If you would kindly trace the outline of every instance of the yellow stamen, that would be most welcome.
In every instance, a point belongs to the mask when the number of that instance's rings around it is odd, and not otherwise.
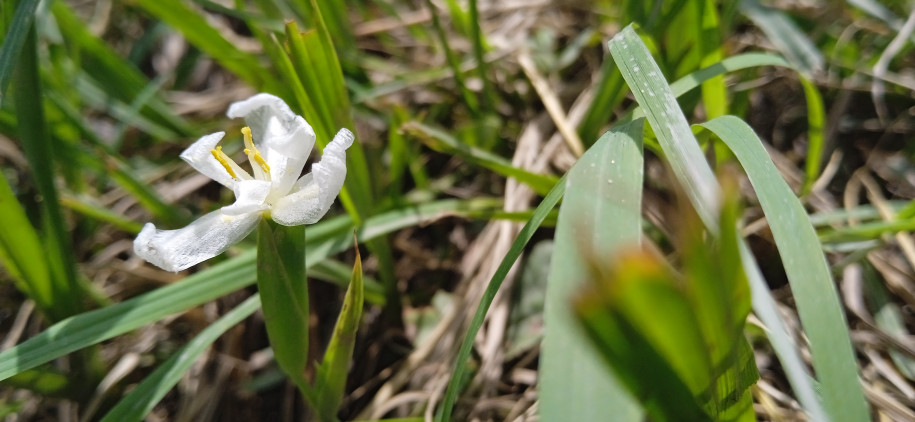
[[[221,150],[221,146],[217,146],[216,149],[210,150],[215,159],[223,166],[233,179],[237,179],[237,175],[229,164],[230,158]]]
[[[257,164],[268,176],[270,172],[270,168],[255,146],[253,142],[251,131],[250,127],[245,126],[241,130],[244,137],[245,148],[244,152],[252,162]]]

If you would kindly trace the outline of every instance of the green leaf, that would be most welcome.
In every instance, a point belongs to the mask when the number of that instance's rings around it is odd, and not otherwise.
[[[306,372],[308,365],[308,345],[309,341],[308,324],[309,313],[308,290],[305,266],[305,226],[285,227],[277,224],[268,219],[262,219],[258,226],[257,284],[261,299],[267,333],[277,364],[303,392],[307,389]]]
[[[122,399],[101,420],[105,422],[141,421],[168,392],[172,389],[191,367],[203,352],[222,334],[255,312],[260,305],[260,298],[255,294],[210,325],[147,376],[126,396]]]
[[[364,300],[362,267],[360,254],[357,246],[355,263],[353,268],[351,281],[346,293],[342,307],[333,334],[318,371],[318,377],[315,384],[317,412],[326,421],[334,420],[345,393],[346,382],[350,362],[352,358],[357,333],[360,325]]]
[[[562,197],[565,190],[565,179],[561,178],[538,206],[530,220],[526,223],[517,236],[494,274],[482,296],[467,331],[463,338],[441,406],[436,414],[436,422],[446,422],[450,421],[452,410],[459,394],[460,387],[463,383],[468,359],[469,359],[477,333],[484,322],[486,314],[506,276],[538,228]]]
[[[540,415],[543,420],[568,420],[585,421],[600,420],[612,414],[617,421],[639,421],[642,416],[638,404],[617,379],[607,372],[601,357],[590,344],[588,338],[577,322],[570,306],[570,300],[588,278],[589,257],[609,257],[625,248],[639,246],[641,236],[641,201],[643,173],[642,136],[643,119],[638,120],[608,132],[589,149],[567,174],[567,192],[558,219],[546,297],[544,321],[545,328],[540,365]]]
[[[840,300],[825,257],[814,229],[803,206],[780,175],[755,133],[744,121],[732,116],[725,116],[700,125],[714,133],[732,149],[749,177],[768,221],[788,277],[801,321],[809,340],[813,361],[826,409],[834,421],[860,421],[869,419],[868,407],[858,380],[857,366]]]

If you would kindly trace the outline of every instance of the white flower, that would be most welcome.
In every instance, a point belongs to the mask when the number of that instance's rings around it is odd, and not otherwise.
[[[235,203],[205,215],[184,228],[176,230],[159,230],[151,223],[146,224],[134,242],[135,253],[161,269],[177,272],[218,255],[248,235],[263,217],[270,217],[279,224],[290,226],[315,223],[327,212],[341,188],[346,175],[345,150],[352,144],[354,136],[348,129],[341,129],[324,150],[321,161],[313,165],[311,173],[299,177],[315,142],[315,132],[301,116],[296,116],[280,98],[267,94],[258,94],[246,100],[231,104],[226,115],[231,118],[243,117],[248,126],[242,129],[247,154],[253,176],[239,166],[216,146],[225,134],[220,132],[204,136],[185,150],[180,157],[198,171],[232,190],[236,198]]]

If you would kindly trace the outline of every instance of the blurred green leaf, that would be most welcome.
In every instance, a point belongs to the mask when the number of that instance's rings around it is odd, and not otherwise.
[[[104,96],[94,103],[99,106],[119,107],[119,104],[107,104],[115,99],[121,104],[130,104],[144,91],[150,82],[135,66],[120,57],[102,40],[90,33],[85,24],[74,13],[66,2],[54,1],[49,5],[64,43],[71,52],[72,60],[78,63],[78,73],[79,77],[70,76],[67,81],[72,85],[74,80],[82,82],[73,86],[80,92],[89,89],[86,79],[95,81],[93,94],[98,97],[98,91],[104,92]],[[138,112],[121,108],[124,121],[138,126],[162,139],[176,138],[186,136],[192,133],[189,123],[174,113],[169,105],[157,95],[153,95],[144,103]],[[92,100],[81,95],[80,99],[92,105]],[[149,121],[146,125],[137,122]]]
[[[740,0],[740,10],[760,28],[774,45],[776,49],[786,56],[804,75],[808,77],[823,70],[825,62],[823,55],[811,41],[784,12],[763,5],[757,0]]]
[[[7,91],[6,89],[16,66],[16,62],[34,20],[35,15],[39,2],[38,0],[20,0],[13,16],[10,25],[4,27],[6,32],[0,52],[0,101],[5,101]],[[9,7],[16,4],[16,2],[11,2],[4,6],[4,8]]]
[[[510,162],[497,155],[475,147],[469,146],[460,142],[444,131],[416,122],[408,122],[401,127],[409,134],[417,137],[429,147],[437,151],[458,156],[472,163],[480,165],[508,177],[514,177],[520,182],[529,186],[536,192],[543,195],[550,191],[551,187],[555,185],[557,179],[551,176],[537,174],[512,166]]]
[[[4,223],[4,229],[0,231],[0,258],[6,271],[10,274],[17,288],[36,303],[38,307],[43,313],[51,312],[50,308],[54,306],[54,290],[44,251],[38,235],[26,215],[10,186],[4,174],[0,171],[0,218]]]
[[[215,59],[222,66],[233,73],[252,86],[258,89],[267,90],[272,84],[268,71],[262,67],[260,63],[254,55],[240,50],[209,24],[203,16],[188,3],[178,0],[135,0],[135,4],[181,33],[189,42]]]
[[[334,420],[345,393],[346,382],[358,330],[360,325],[364,300],[362,267],[360,254],[357,247],[351,282],[347,290],[341,310],[331,339],[320,366],[314,388],[317,393],[316,410],[323,420],[330,421]]]
[[[566,195],[559,213],[546,297],[544,320],[544,337],[540,362],[540,417],[545,420],[567,420],[584,421],[601,420],[611,413],[616,421],[637,421],[642,419],[640,406],[613,375],[606,371],[600,355],[591,346],[588,339],[576,320],[569,301],[588,278],[589,256],[609,257],[625,248],[639,246],[641,235],[641,211],[643,172],[642,129],[645,121],[639,119],[608,132],[590,148],[567,174]]]

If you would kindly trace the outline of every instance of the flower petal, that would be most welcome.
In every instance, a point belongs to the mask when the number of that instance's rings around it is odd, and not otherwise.
[[[181,153],[180,157],[196,170],[225,186],[234,189],[236,182],[224,167],[213,157],[212,151],[223,137],[226,132],[217,132],[212,134],[206,135],[200,138]],[[245,174],[238,174],[243,179],[251,179],[250,175]]]
[[[315,223],[327,212],[343,185],[346,175],[346,155],[345,150],[353,144],[354,136],[348,129],[341,129],[337,134],[332,142],[325,147],[321,161],[312,165],[312,172],[304,176],[293,186],[292,193],[282,198],[274,204],[271,213],[273,220],[280,224],[290,226]]]
[[[246,100],[231,104],[227,112],[228,117],[233,118],[242,117],[250,128],[255,142],[265,153],[265,158],[273,171],[275,166],[286,164],[279,161],[271,163],[271,155],[275,155],[272,150],[286,157],[298,157],[309,154],[315,142],[315,134],[311,126],[300,116],[295,115],[284,101],[278,97],[268,94],[262,93],[253,96]],[[289,173],[297,173],[296,170]]]
[[[220,211],[215,211],[205,215],[184,228],[175,230],[157,230],[152,223],[147,223],[134,242],[134,252],[149,262],[167,271],[177,272],[218,255],[242,239],[254,229],[261,217],[260,213],[251,213],[234,216],[225,214]]]
[[[268,208],[268,205],[264,202],[271,191],[272,183],[268,181],[256,180],[246,180],[237,182],[234,192],[237,200],[231,205],[223,207],[221,210],[224,214],[236,216],[237,215],[261,211]]]

